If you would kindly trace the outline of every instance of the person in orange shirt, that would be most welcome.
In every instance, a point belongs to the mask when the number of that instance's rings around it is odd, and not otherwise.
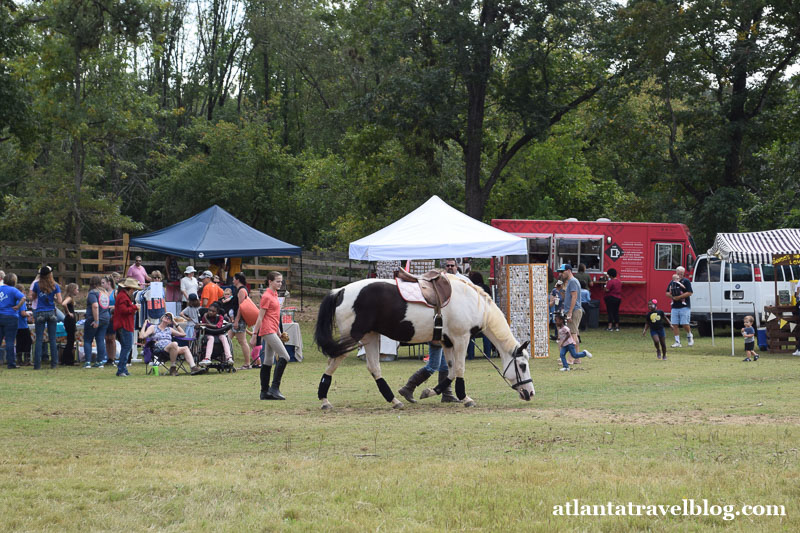
[[[260,303],[260,311],[254,327],[255,334],[250,339],[251,348],[255,346],[257,334],[262,340],[262,363],[260,372],[261,400],[285,400],[279,389],[284,371],[290,358],[281,338],[280,305],[277,292],[282,286],[282,273],[272,271],[267,274],[268,287],[263,293]],[[271,369],[274,362],[275,369],[272,384],[269,383]],[[275,363],[275,356],[279,357]]]
[[[217,301],[223,297],[223,290],[216,284],[212,280],[213,276],[210,271],[206,270],[199,277],[200,282],[202,283],[201,296],[201,301],[202,307],[207,308],[211,304]]]

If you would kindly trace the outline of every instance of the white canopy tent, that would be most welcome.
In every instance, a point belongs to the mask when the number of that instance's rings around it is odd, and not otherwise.
[[[349,247],[349,255],[351,259],[372,261],[381,260],[426,259],[449,257],[488,257],[514,255],[528,255],[526,239],[515,236],[481,222],[452,207],[435,195],[418,208],[399,220],[376,232],[351,243]]]
[[[769,264],[779,265],[786,264],[792,264],[800,252],[800,229],[792,228],[786,228],[760,232],[740,233],[718,233],[715,238],[714,244],[707,252],[707,256],[713,256],[730,263]],[[709,299],[711,311],[712,339],[713,344],[713,303],[711,299],[711,278],[709,265]],[[731,353],[734,354],[733,307],[731,305]],[[722,282],[725,278],[725,272],[720,272]],[[729,282],[732,290],[733,283],[729,277]],[[758,320],[758,311],[755,318]]]

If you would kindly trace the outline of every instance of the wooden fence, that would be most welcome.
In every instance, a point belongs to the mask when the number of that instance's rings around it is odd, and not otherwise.
[[[304,252],[302,258],[292,257],[292,267],[296,280],[299,276],[300,264],[302,260],[302,291],[307,294],[325,294],[330,290],[367,277],[369,273],[369,262],[350,260],[346,252]]]

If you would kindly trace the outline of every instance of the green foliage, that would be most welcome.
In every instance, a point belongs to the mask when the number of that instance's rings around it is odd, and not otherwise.
[[[797,80],[786,77],[798,67],[800,16],[793,1],[743,0],[739,2],[650,0],[570,0],[555,2],[480,0],[453,3],[383,0],[348,2],[245,0],[46,0],[0,4],[0,231],[29,239],[107,240],[129,230],[158,229],[217,203],[259,229],[308,248],[346,248],[347,243],[398,219],[434,194],[477,218],[510,217],[637,220],[687,223],[702,249],[718,231],[755,230],[799,225]]]

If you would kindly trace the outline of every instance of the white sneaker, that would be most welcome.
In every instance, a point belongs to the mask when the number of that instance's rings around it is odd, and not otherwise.
[[[792,353],[794,354],[791,355],[796,356],[800,356],[800,349],[799,349]]]
[[[670,346],[673,348],[678,348],[682,347],[681,343],[676,341]]]
[[[591,352],[587,351],[589,350],[584,350],[584,351],[586,355],[586,357],[591,358],[593,357]]]
[[[203,359],[203,360],[199,362],[199,366],[207,366],[211,364],[211,360],[209,359]]]
[[[570,371],[570,368],[568,367],[563,367],[563,366],[558,370],[563,371]]]
[[[687,343],[690,347],[694,345],[694,343],[693,336],[689,336],[691,337],[688,337],[688,343]]]

